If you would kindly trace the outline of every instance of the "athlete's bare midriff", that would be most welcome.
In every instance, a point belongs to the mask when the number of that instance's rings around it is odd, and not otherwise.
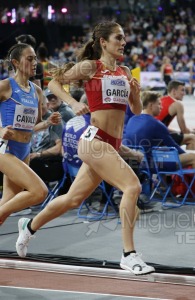
[[[122,138],[124,122],[124,115],[125,115],[124,111],[120,110],[117,110],[111,109],[109,110],[100,110],[91,113],[91,125],[92,125],[101,129],[110,135],[116,138]]]
[[[12,132],[13,130],[13,134],[11,138],[10,136],[10,140],[11,140],[23,143],[29,143],[31,139],[32,135],[32,132],[28,132],[21,130],[14,130],[13,128]]]

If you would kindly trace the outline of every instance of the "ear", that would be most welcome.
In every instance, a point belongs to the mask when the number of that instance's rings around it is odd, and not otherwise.
[[[153,102],[149,102],[148,105],[148,107],[146,108],[152,109],[154,103]]]
[[[18,60],[14,59],[11,60],[11,61],[15,68],[17,68],[19,64]]]
[[[175,94],[177,91],[174,87],[171,92],[173,96],[174,94],[175,96]]]
[[[104,38],[102,36],[100,39],[100,44],[103,48],[104,47],[106,46],[106,42]]]

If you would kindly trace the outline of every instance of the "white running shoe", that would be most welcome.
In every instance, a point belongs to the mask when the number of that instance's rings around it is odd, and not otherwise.
[[[27,225],[30,220],[29,218],[21,218],[20,220],[19,218],[18,224],[19,236],[16,243],[16,250],[19,256],[22,257],[26,257],[28,245],[29,241],[33,236],[30,232],[27,227]]]
[[[141,275],[148,274],[156,271],[155,270],[152,266],[147,265],[141,258],[141,254],[136,253],[132,253],[126,257],[125,258],[123,254],[122,256],[120,264],[121,268],[129,271],[136,275]]]

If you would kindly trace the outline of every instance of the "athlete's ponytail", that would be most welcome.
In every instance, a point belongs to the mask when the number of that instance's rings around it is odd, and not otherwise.
[[[107,42],[109,40],[109,36],[113,33],[115,28],[120,26],[118,23],[110,21],[107,21],[100,23],[95,27],[93,32],[92,37],[78,52],[77,58],[79,62],[87,59],[92,60],[96,60],[100,58],[101,57],[102,49],[100,43],[100,38],[104,38]]]

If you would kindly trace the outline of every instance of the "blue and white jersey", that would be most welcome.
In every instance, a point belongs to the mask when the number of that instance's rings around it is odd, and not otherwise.
[[[12,125],[14,129],[29,131],[33,131],[33,129],[37,121],[38,113],[38,99],[34,85],[29,81],[30,87],[31,87],[29,92],[26,92],[23,90],[21,88],[13,78],[9,78],[10,84],[12,89],[12,93],[10,98],[0,103],[0,111],[1,117],[2,127],[5,127],[9,125]]]

